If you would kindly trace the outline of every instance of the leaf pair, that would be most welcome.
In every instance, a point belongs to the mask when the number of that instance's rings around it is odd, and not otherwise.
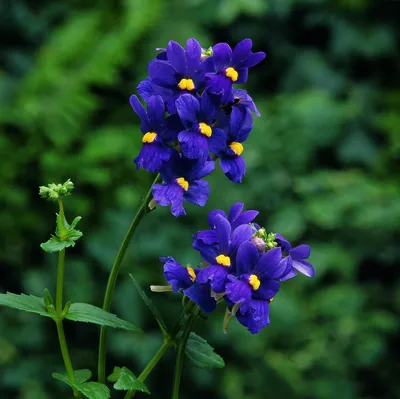
[[[57,373],[53,373],[52,376],[55,379],[61,381],[74,388],[86,397],[90,399],[110,399],[110,391],[106,385],[96,382],[86,382],[91,378],[92,374],[90,370],[86,369],[74,371],[76,382],[71,382],[67,375]]]
[[[81,220],[80,216],[76,217],[70,226],[66,220],[62,220],[60,215],[58,213],[56,218],[57,225],[55,235],[51,235],[51,238],[46,242],[41,244],[41,248],[45,251],[51,253],[60,251],[66,248],[75,246],[75,242],[84,234],[80,231],[75,229],[77,223]]]
[[[84,303],[72,303],[68,311],[65,315],[65,318],[73,321],[91,323],[99,325],[132,331],[141,331],[141,329],[129,322],[119,318],[114,314],[107,312],[100,308]],[[12,308],[38,314],[45,317],[56,318],[55,314],[48,311],[42,298],[31,295],[20,294],[20,295],[9,293],[5,294],[0,294],[0,305],[6,306]]]

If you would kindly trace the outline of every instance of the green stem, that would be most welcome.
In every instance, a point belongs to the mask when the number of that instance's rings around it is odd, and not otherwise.
[[[161,177],[158,173],[155,179],[146,195],[131,224],[121,245],[116,257],[110,273],[105,294],[103,306],[103,310],[109,312],[110,310],[116,283],[120,268],[120,266],[123,260],[127,249],[133,235],[142,218],[146,212],[148,204],[152,195],[152,189],[153,185],[161,181]],[[105,384],[106,376],[106,352],[107,328],[102,325],[100,333],[99,351],[98,360],[98,381]]]
[[[72,383],[76,382],[74,371],[69,353],[64,330],[63,325],[63,318],[62,314],[63,306],[63,286],[64,274],[65,252],[65,247],[63,250],[59,251],[58,260],[57,289],[56,287],[56,315],[57,317],[55,321],[56,323],[60,347],[64,363],[67,373],[69,379]],[[73,389],[75,398],[79,398],[81,397],[78,391],[74,387]],[[63,213],[60,208],[60,214],[64,217]]]
[[[172,346],[173,342],[171,339],[167,339],[169,340],[164,340],[163,344],[158,351],[145,368],[139,376],[138,379],[140,382],[144,382],[155,366],[156,366],[163,356],[166,350],[171,346]],[[125,399],[130,399],[134,397],[137,391],[128,391],[125,397]]]
[[[199,313],[199,309],[197,306],[189,316],[189,319],[186,325],[181,339],[178,346],[177,356],[175,370],[174,375],[173,386],[172,399],[178,399],[179,397],[180,382],[181,378],[183,363],[184,359],[184,355],[188,339],[194,322]]]

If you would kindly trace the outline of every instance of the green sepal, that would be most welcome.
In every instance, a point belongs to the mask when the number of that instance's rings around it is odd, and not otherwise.
[[[120,368],[121,367],[114,367],[113,373],[108,377],[108,381],[116,383],[112,386],[117,390],[127,390],[125,391],[132,390],[136,391],[138,390],[150,394],[150,392],[146,385],[142,382],[138,380],[138,379],[128,368],[124,367]]]
[[[24,311],[38,314],[42,316],[53,318],[56,316],[49,312],[46,306],[43,298],[38,297],[31,295],[7,293],[5,294],[0,294],[0,305]]]
[[[90,379],[92,374],[90,370],[85,369],[83,370],[78,370],[74,372],[77,381],[74,383],[70,381],[67,375],[55,373],[52,374],[52,377],[57,380],[61,381],[65,383],[71,387],[76,389],[86,397],[90,399],[110,399],[110,391],[106,385],[96,382],[85,382]]]
[[[70,305],[67,313],[65,314],[65,318],[72,321],[91,323],[98,325],[139,332],[142,331],[140,328],[129,322],[119,318],[115,315],[111,313],[107,312],[102,309],[89,304],[83,303],[74,303]]]
[[[69,247],[74,247],[76,241],[84,234],[80,231],[75,229],[77,223],[81,220],[80,216],[76,217],[70,225],[68,223],[65,219],[62,222],[61,216],[57,213],[56,222],[56,226],[57,224],[55,235],[51,235],[51,238],[46,242],[41,244],[41,248],[45,251],[50,253],[57,252]]]
[[[129,275],[133,282],[140,296],[145,304],[149,309],[153,315],[157,322],[159,326],[164,337],[169,337],[170,335],[168,331],[167,327],[161,315],[156,307],[148,296],[138,283],[134,278],[132,274],[129,274]]]
[[[48,312],[52,313],[55,311],[54,302],[52,297],[48,289],[46,287],[43,292],[43,300],[46,308]]]
[[[199,368],[222,368],[226,365],[222,357],[215,353],[213,348],[209,345],[207,341],[195,334],[196,333],[191,332],[187,343],[186,350],[186,355],[191,361],[193,365]]]

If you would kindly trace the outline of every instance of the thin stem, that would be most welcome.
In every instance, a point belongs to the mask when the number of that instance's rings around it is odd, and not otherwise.
[[[199,313],[199,309],[198,307],[190,314],[189,319],[186,325],[180,342],[179,343],[178,347],[176,363],[174,375],[173,386],[172,399],[178,399],[179,397],[180,382],[181,378],[183,363],[184,359],[184,355],[188,339],[194,322]]]
[[[63,289],[64,273],[65,253],[65,249],[59,251],[58,260],[57,288],[56,289],[56,314],[57,318],[55,319],[62,356],[69,380],[73,383],[77,382],[76,381],[74,371],[69,353],[62,321],[63,317],[62,315],[63,305]],[[75,398],[80,398],[81,396],[77,390],[73,388]]]
[[[131,224],[121,245],[116,257],[110,273],[105,294],[103,306],[103,310],[109,312],[110,310],[116,283],[120,268],[120,266],[124,258],[127,249],[133,235],[142,218],[146,212],[146,209],[152,195],[152,186],[162,180],[158,173],[155,179],[146,195]],[[102,325],[100,333],[98,364],[98,381],[105,384],[106,370],[106,352],[107,328]]]
[[[171,346],[172,346],[173,342],[172,340],[168,339],[163,342],[163,344],[158,351],[145,368],[139,376],[138,379],[140,382],[144,382],[145,380],[152,371],[155,366],[156,366],[163,356],[166,350]],[[126,395],[125,394],[125,399],[130,399],[134,397],[137,391],[128,391]]]

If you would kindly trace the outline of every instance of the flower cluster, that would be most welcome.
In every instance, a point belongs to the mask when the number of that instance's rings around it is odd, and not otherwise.
[[[242,40],[233,50],[227,43],[220,43],[206,50],[194,38],[186,42],[186,49],[176,42],[172,41],[148,65],[148,77],[138,85],[138,92],[147,105],[147,111],[143,106],[136,95],[131,95],[130,104],[141,119],[142,149],[134,161],[138,169],[141,167],[150,172],[160,172],[164,182],[153,187],[153,198],[160,206],[171,206],[172,215],[178,216],[185,215],[183,200],[202,206],[206,203],[210,191],[208,183],[201,179],[213,171],[215,167],[215,159],[219,158],[221,169],[228,178],[235,183],[240,183],[246,171],[245,162],[241,155],[244,149],[243,143],[249,136],[253,123],[252,113],[260,115],[253,101],[245,90],[236,90],[233,85],[247,82],[249,68],[254,66],[265,58],[265,53],[261,52],[253,53],[251,39]]]
[[[193,236],[193,246],[200,254],[204,261],[198,268],[184,267],[172,257],[159,258],[164,264],[164,276],[171,286],[161,289],[153,287],[154,291],[168,290],[181,291],[198,305],[204,312],[209,313],[215,309],[218,302],[223,301],[227,304],[227,313],[224,321],[225,331],[229,320],[233,316],[253,334],[260,332],[269,322],[269,305],[280,289],[280,283],[294,277],[299,272],[312,278],[315,274],[313,266],[306,260],[310,255],[310,246],[302,245],[292,248],[291,244],[280,234],[270,233],[252,221],[259,212],[251,210],[243,212],[243,203],[234,203],[227,216],[222,210],[211,211],[208,218],[210,229],[198,232]]]

